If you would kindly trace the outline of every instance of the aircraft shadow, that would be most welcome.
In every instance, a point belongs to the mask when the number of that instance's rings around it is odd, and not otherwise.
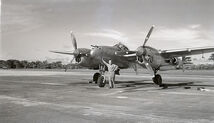
[[[160,87],[152,82],[151,80],[138,80],[136,81],[115,81],[116,87],[117,88],[125,89],[127,91],[145,91],[158,90],[169,89],[184,88],[188,86],[189,87],[194,87],[192,86],[198,87],[196,86],[205,87],[214,87],[214,85],[204,84],[202,83],[204,82],[178,82],[174,83],[172,82],[168,83],[164,83],[162,87]],[[68,83],[68,85],[73,86],[88,86],[89,83],[87,83],[82,81],[80,82],[72,82]],[[92,82],[91,86],[97,86],[97,84],[93,83]],[[108,86],[108,82],[106,83],[107,85],[105,86]]]
[[[145,80],[143,81],[116,81],[115,83],[117,88],[123,88],[127,90],[130,89],[135,89],[144,88],[153,87],[156,85],[152,82],[146,82]]]
[[[144,82],[140,81],[115,81],[115,84],[123,84],[136,85],[153,85],[155,83],[148,82],[142,81]]]
[[[145,88],[157,86],[159,85],[155,85],[153,82],[149,81],[151,82],[145,82],[145,79],[144,81],[142,80],[140,81],[116,81],[115,83],[120,86],[116,87],[119,88],[126,88],[128,89],[130,87],[133,89]],[[201,83],[203,82],[177,82],[175,83],[163,83],[163,84],[159,89],[159,90],[166,89],[172,89],[184,87],[188,86],[189,87],[195,86],[210,87],[214,87],[214,85],[204,84]],[[190,88],[185,88],[188,89]],[[157,90],[156,88],[155,90]]]

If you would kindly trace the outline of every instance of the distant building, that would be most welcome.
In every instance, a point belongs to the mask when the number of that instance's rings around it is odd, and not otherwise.
[[[201,58],[203,59],[194,59],[192,60],[193,64],[197,65],[202,64],[214,64],[214,61],[209,60],[205,59]]]

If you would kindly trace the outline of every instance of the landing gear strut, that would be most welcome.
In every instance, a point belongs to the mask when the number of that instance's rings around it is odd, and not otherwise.
[[[153,82],[161,87],[162,87],[163,83],[162,85],[162,79],[161,75],[157,74],[157,72],[159,69],[160,68],[154,70],[154,75],[156,75],[152,78]]]
[[[93,76],[93,83],[94,81],[96,85],[97,83],[99,87],[105,87],[106,81],[104,74],[105,72],[105,67],[100,65],[99,68],[99,72],[95,73]],[[91,81],[90,83],[92,83]]]
[[[98,78],[97,83],[99,87],[105,87],[106,81],[104,73],[105,73],[105,66],[101,65],[99,66],[100,76]]]
[[[162,79],[161,75],[157,74],[154,75],[156,76],[152,78],[154,83],[158,85],[160,86],[158,87],[163,87],[163,89],[165,89],[169,87],[165,84],[162,84]]]

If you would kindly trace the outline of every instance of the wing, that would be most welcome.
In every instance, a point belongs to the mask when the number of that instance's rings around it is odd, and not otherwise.
[[[59,51],[49,51],[51,52],[61,54],[73,55],[75,54],[71,51],[67,51],[63,52]]]
[[[166,58],[171,57],[178,57],[185,56],[194,55],[206,53],[214,52],[214,47],[199,47],[197,48],[190,48],[182,49],[166,50],[160,51],[160,54],[164,57]]]

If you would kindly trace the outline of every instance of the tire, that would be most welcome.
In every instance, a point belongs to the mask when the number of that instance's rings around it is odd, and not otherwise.
[[[98,86],[101,87],[105,87],[106,81],[104,76],[100,76],[97,81]]]
[[[154,83],[158,85],[162,85],[162,79],[160,75],[158,74],[156,75],[154,75],[156,76],[152,78]]]
[[[99,73],[95,73],[93,76],[93,80],[97,85],[98,78],[102,75]]]

